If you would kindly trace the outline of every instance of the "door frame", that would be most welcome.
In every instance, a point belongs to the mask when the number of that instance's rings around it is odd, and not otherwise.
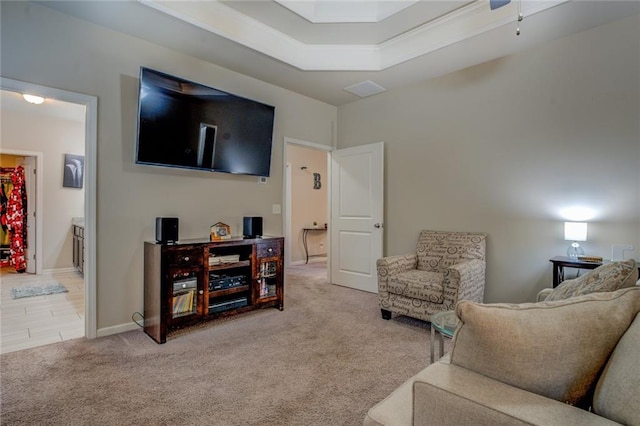
[[[284,151],[283,155],[284,161],[284,167],[283,176],[285,176],[283,184],[284,204],[283,226],[285,237],[285,268],[291,265],[291,243],[292,239],[291,224],[291,201],[292,197],[291,172],[291,168],[289,163],[287,163],[287,148],[291,145],[295,145],[320,151],[326,152],[328,156],[327,167],[327,177],[331,176],[331,152],[334,148],[332,146],[324,145],[308,141],[284,137]],[[330,185],[327,188],[327,220],[330,229],[331,205],[331,190]],[[331,257],[331,251],[329,250],[327,258],[328,273],[328,280],[331,281],[330,273]],[[331,243],[329,234],[327,231],[327,248]]]
[[[30,256],[33,261],[29,262],[27,256],[26,273],[37,274],[37,265],[39,262],[37,254],[38,245],[37,240],[37,203],[27,203],[27,243],[25,255]],[[36,180],[39,175],[37,172],[37,157],[33,156],[23,156],[20,164],[24,167],[25,179],[26,193],[31,195],[38,194],[37,184]],[[35,228],[35,232],[28,232]]]
[[[43,177],[41,172],[43,163],[43,154],[42,152],[8,149],[0,147],[0,154],[23,156],[24,157],[35,157],[36,161],[36,173],[35,186],[36,200],[35,205],[36,209],[35,226],[36,230],[35,234],[35,275],[42,274],[42,261],[43,253],[42,249],[43,245],[43,221],[42,214],[37,213],[43,211],[43,196],[42,192],[43,182]]]
[[[97,338],[97,288],[96,273],[97,269],[96,234],[97,179],[97,130],[98,98],[93,96],[54,88],[26,82],[0,77],[0,89],[22,93],[26,93],[77,104],[85,106],[85,183],[87,187],[85,194],[84,220],[85,224],[85,249],[86,259],[84,271],[85,315],[85,338]]]

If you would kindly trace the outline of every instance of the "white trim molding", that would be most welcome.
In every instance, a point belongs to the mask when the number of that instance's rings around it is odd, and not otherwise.
[[[426,22],[418,27],[378,44],[307,44],[257,20],[241,13],[217,0],[189,2],[154,0],[138,0],[141,4],[267,55],[304,71],[380,71],[454,44],[516,21],[519,9],[525,16],[530,16],[564,3],[570,0],[557,0],[545,1],[535,0],[515,1],[495,10],[490,9],[489,0],[477,0],[439,18]]]

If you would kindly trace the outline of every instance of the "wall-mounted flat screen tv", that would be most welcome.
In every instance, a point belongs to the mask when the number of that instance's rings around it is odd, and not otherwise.
[[[141,66],[140,77],[138,115],[138,130],[134,162],[141,164],[174,167],[267,177],[270,173],[271,153],[275,113],[274,107]]]

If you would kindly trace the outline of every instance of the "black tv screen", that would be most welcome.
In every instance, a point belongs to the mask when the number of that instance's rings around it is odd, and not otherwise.
[[[274,107],[141,66],[138,113],[138,129],[135,158],[136,164],[141,164],[185,168],[268,177],[270,173],[271,152],[275,111]]]

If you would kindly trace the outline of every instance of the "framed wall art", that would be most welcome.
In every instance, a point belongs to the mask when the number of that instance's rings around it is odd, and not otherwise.
[[[63,187],[70,188],[83,188],[84,155],[64,154]]]

